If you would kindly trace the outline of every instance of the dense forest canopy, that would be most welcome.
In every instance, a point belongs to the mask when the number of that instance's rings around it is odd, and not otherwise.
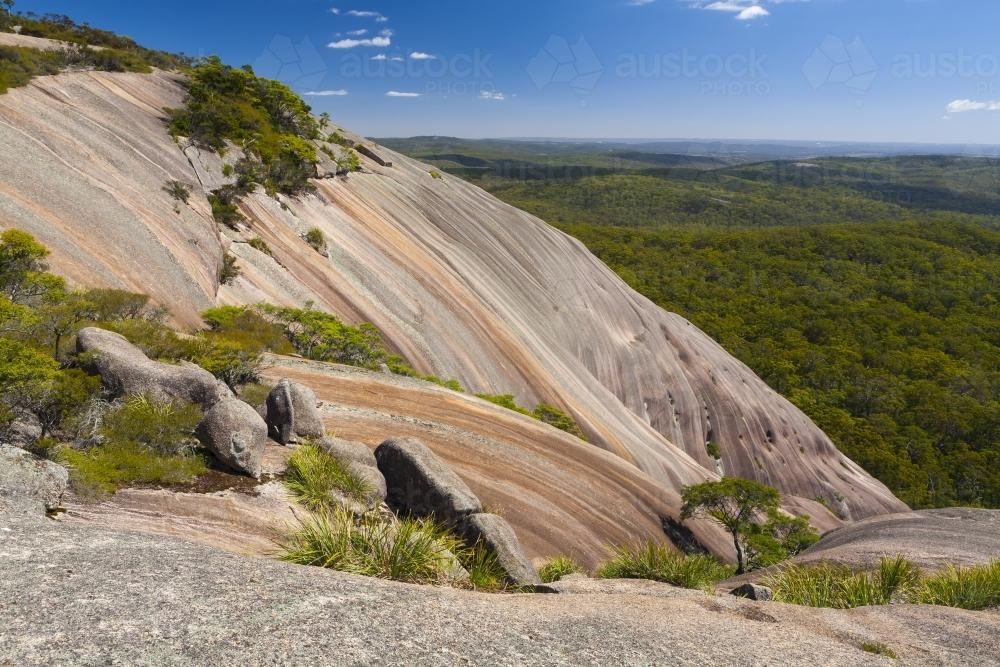
[[[506,201],[536,214],[578,238],[631,285],[663,307],[688,317],[810,416],[840,448],[915,508],[965,504],[1000,508],[1000,244],[1000,172],[989,158],[926,156],[775,161],[712,165],[707,157],[661,156],[645,158],[651,168],[638,170],[634,154],[623,169],[611,169],[612,154],[575,149],[538,156],[539,146],[512,142],[434,142],[402,146],[442,168],[473,180]],[[519,172],[511,164],[531,165]]]

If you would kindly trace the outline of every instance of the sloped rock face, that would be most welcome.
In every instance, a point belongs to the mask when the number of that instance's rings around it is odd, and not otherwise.
[[[277,201],[258,191],[240,205],[254,229],[272,250],[273,258],[233,243],[243,276],[219,289],[216,275],[224,247],[202,190],[175,214],[175,202],[160,190],[168,177],[206,187],[198,175],[216,158],[200,155],[197,170],[164,130],[161,108],[180,106],[184,92],[174,76],[87,73],[46,77],[0,97],[0,208],[4,225],[23,227],[52,249],[52,269],[83,285],[112,286],[146,293],[171,309],[179,324],[197,325],[199,311],[214,304],[269,302],[300,305],[309,300],[349,321],[371,321],[384,332],[389,343],[420,371],[458,379],[473,392],[514,393],[521,404],[552,403],[568,411],[582,426],[590,442],[619,456],[673,491],[717,475],[704,444],[710,440],[720,445],[725,474],[754,478],[802,498],[846,499],[842,514],[852,519],[907,509],[889,491],[839,452],[809,419],[690,323],[636,294],[574,239],[456,179],[431,179],[426,166],[379,147],[378,153],[392,168],[362,157],[365,173],[318,181],[315,195]],[[329,258],[308,250],[300,235],[316,226],[329,240]],[[77,228],[80,219],[89,221],[86,235]]]
[[[817,610],[703,594],[645,581],[586,581],[597,589],[575,592],[560,581],[560,595],[496,595],[408,585],[226,553],[175,539],[40,520],[31,522],[0,522],[0,588],[0,664],[23,665],[74,664],[182,664],[189,665],[264,664],[495,665],[766,665],[888,665],[891,660],[862,651],[862,643],[884,643],[900,656],[900,665],[980,666],[997,663],[1000,620],[998,614],[905,605],[839,610]]]

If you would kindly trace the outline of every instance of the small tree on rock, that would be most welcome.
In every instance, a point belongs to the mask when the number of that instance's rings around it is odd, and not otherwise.
[[[780,494],[778,490],[755,481],[731,477],[727,477],[717,482],[707,482],[685,487],[682,491],[682,520],[700,516],[713,519],[724,526],[732,535],[737,557],[737,575],[746,572],[748,561],[747,539],[757,531],[762,517],[766,518],[770,513],[779,511]]]

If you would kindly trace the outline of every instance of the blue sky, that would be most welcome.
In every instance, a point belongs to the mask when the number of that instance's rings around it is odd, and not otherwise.
[[[718,138],[971,143],[1000,143],[1000,3],[995,0],[574,0],[436,0],[432,2],[318,0],[122,2],[118,0],[16,0],[19,11],[55,12],[130,35],[147,46],[196,55],[217,54],[232,65],[253,64],[259,74],[282,79],[304,94],[317,111],[328,111],[339,123],[368,136],[450,135],[467,137]]]

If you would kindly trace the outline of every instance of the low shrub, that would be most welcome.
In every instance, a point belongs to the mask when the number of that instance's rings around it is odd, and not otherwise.
[[[321,253],[325,251],[327,247],[325,236],[319,228],[313,227],[305,233],[305,241],[315,250]]]
[[[890,658],[891,659],[898,659],[897,654],[892,649],[882,642],[863,642],[861,645],[861,649],[865,652]]]
[[[210,204],[213,217],[216,222],[232,229],[237,229],[239,223],[243,222],[247,219],[240,212],[237,206],[236,201],[237,194],[229,188],[220,188],[210,193],[207,198]]]
[[[136,484],[148,484],[165,485],[189,482],[208,469],[203,458],[194,454],[160,455],[147,447],[135,442],[122,442],[96,446],[83,450],[62,447],[54,457],[69,468],[71,486],[75,492],[83,498],[96,499],[113,493],[123,487]]]
[[[572,558],[567,556],[558,556],[551,559],[540,568],[538,572],[543,583],[551,583],[560,580],[561,578],[570,574],[586,572],[584,567]]]
[[[289,459],[284,476],[284,482],[294,496],[298,498],[305,506],[314,511],[331,511],[340,506],[334,494],[338,492],[349,498],[360,500],[373,491],[368,483],[352,474],[345,464],[335,457],[325,452],[314,444],[308,443],[298,447]]]
[[[266,404],[267,398],[272,390],[272,386],[264,383],[256,382],[243,385],[239,390],[239,398],[248,404],[255,408]]]
[[[145,396],[139,395],[127,399],[120,408],[105,415],[100,432],[106,442],[120,444],[131,443],[143,446],[157,454],[169,456],[187,454],[199,445],[194,431],[203,417],[200,408],[193,404],[153,401]]]
[[[191,188],[188,184],[172,179],[166,182],[162,189],[172,198],[180,202],[187,204],[191,193]]]
[[[241,271],[235,256],[227,252],[223,258],[223,262],[220,268],[218,277],[220,284],[224,285],[231,282],[240,275]]]
[[[642,545],[617,547],[612,549],[613,557],[598,569],[597,576],[601,578],[613,578],[646,579],[663,582],[685,588],[709,590],[719,581],[734,575],[735,568],[721,563],[713,557],[705,555],[692,555],[686,556],[665,545],[648,542]]]
[[[462,549],[462,543],[433,521],[407,518],[395,523],[383,522],[376,518],[366,517],[357,522],[350,512],[339,507],[330,512],[319,512],[303,522],[299,530],[288,538],[282,545],[281,559],[296,564],[318,566],[362,575],[415,583],[442,583],[448,580],[455,561],[454,554]]]
[[[262,238],[258,237],[252,237],[248,242],[249,246],[269,256],[273,255],[268,245]]]

